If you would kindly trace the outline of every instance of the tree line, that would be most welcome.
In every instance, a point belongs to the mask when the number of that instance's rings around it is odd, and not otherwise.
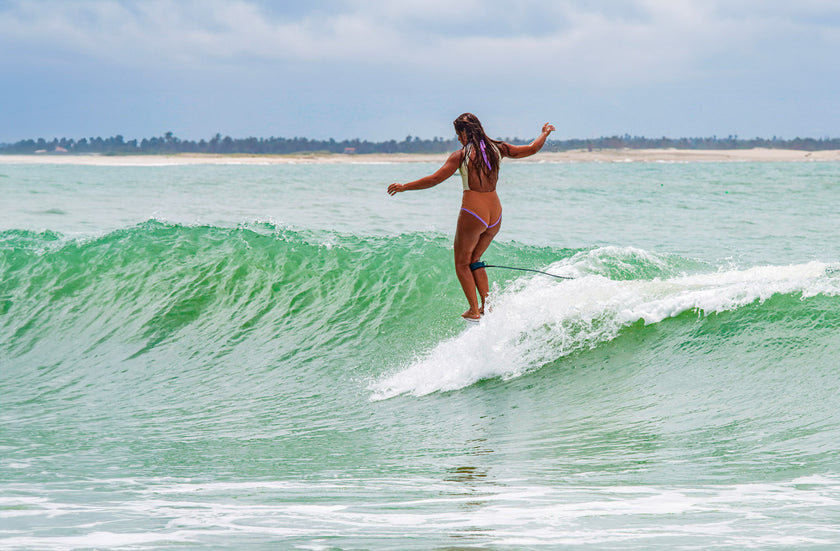
[[[42,153],[122,155],[127,154],[168,154],[191,153],[226,154],[269,154],[328,153],[363,154],[374,153],[445,153],[461,147],[456,139],[407,137],[401,141],[392,140],[377,142],[357,139],[337,141],[333,139],[315,140],[300,137],[234,138],[217,134],[208,140],[187,140],[178,138],[170,131],[160,137],[126,140],[122,135],[106,138],[53,138],[50,142],[42,138],[22,140],[11,144],[0,144],[0,154],[31,154]],[[651,138],[626,135],[586,139],[548,140],[544,151],[563,151],[585,149],[643,149],[664,148],[687,149],[748,149],[757,148],[788,149],[812,151],[840,149],[840,138],[798,138],[793,139],[765,138],[742,139],[737,136],[694,138]],[[503,138],[509,143],[524,144],[530,141],[517,138]]]

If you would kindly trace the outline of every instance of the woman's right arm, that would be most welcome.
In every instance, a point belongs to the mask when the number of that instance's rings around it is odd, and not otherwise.
[[[543,146],[549,134],[556,129],[555,127],[549,123],[545,123],[542,129],[541,135],[528,145],[520,146],[505,143],[507,151],[503,151],[505,155],[512,158],[521,158],[533,155],[539,151]]]
[[[389,195],[394,195],[397,193],[410,190],[415,190],[426,189],[437,185],[452,176],[461,164],[463,150],[459,150],[452,153],[442,167],[432,174],[411,182],[404,184],[394,183],[389,186],[387,191]]]

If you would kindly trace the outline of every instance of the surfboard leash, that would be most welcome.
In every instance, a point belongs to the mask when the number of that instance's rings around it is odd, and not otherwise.
[[[537,273],[561,279],[567,279],[569,280],[574,279],[573,277],[557,275],[538,270],[514,267],[487,264],[483,261],[480,261],[470,264],[471,272],[481,268],[500,268],[512,270],[523,271]]]

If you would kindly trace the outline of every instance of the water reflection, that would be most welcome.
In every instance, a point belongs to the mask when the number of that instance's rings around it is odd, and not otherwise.
[[[492,479],[489,467],[474,464],[464,464],[446,469],[443,480],[452,484],[452,490],[442,494],[460,503],[459,508],[468,518],[489,504],[490,498],[498,493],[499,484]],[[449,535],[452,539],[458,541],[457,545],[438,548],[442,551],[455,551],[471,548],[478,544],[486,543],[493,535],[493,529],[486,526],[466,525],[455,528]],[[466,441],[467,446],[465,459],[481,459],[495,452],[487,446],[487,438],[477,438]]]

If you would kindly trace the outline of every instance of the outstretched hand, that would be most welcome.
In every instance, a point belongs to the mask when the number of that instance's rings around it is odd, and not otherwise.
[[[542,128],[542,133],[546,134],[550,134],[551,132],[555,131],[555,126],[549,123],[547,121]]]
[[[405,191],[405,186],[402,184],[396,183],[392,183],[388,188],[387,193],[392,196],[396,194],[397,193]]]

